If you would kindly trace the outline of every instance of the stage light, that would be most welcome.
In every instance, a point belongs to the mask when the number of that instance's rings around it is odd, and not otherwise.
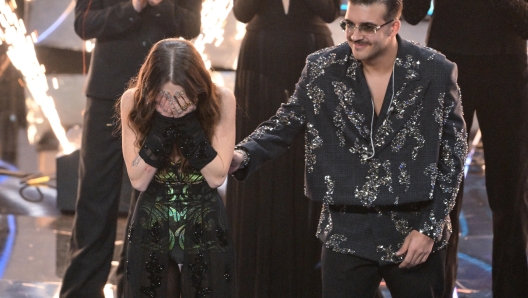
[[[193,42],[195,47],[201,54],[207,69],[211,69],[211,62],[205,52],[205,44],[212,44],[217,47],[223,42],[224,28],[227,17],[231,10],[233,5],[231,0],[207,0],[202,3],[201,20],[202,20],[201,33],[195,39]]]
[[[65,131],[61,124],[54,102],[53,98],[47,94],[49,88],[47,82],[45,74],[45,68],[37,61],[34,44],[37,39],[35,32],[28,35],[23,20],[19,19],[13,11],[13,7],[4,1],[0,1],[0,39],[8,44],[7,54],[12,63],[22,74],[25,80],[26,85],[34,100],[39,106],[51,125],[51,127],[59,142],[63,153],[68,154],[74,150],[74,146],[70,143],[66,137]]]

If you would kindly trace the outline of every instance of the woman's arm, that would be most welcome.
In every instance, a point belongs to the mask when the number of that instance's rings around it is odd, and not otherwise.
[[[263,0],[233,0],[233,11],[235,18],[239,21],[243,23],[248,23],[255,16],[259,9],[261,5],[262,5],[267,1]]]
[[[431,2],[430,0],[403,0],[403,8],[402,15],[406,22],[412,25],[416,25],[417,24],[424,19],[428,12],[430,8]]]
[[[217,151],[217,157],[200,170],[202,174],[211,188],[217,188],[223,184],[227,176],[234,150],[235,141],[236,105],[236,101],[232,92],[228,89],[224,87],[218,87],[218,92],[221,104],[221,116],[219,122],[215,128],[212,143],[213,148]]]
[[[317,15],[323,19],[327,23],[331,23],[339,16],[340,10],[341,0],[304,0],[305,4]]]
[[[120,107],[120,112],[122,128],[122,146],[123,154],[129,178],[133,187],[140,191],[145,191],[157,170],[156,168],[147,164],[139,155],[140,148],[135,145],[137,136],[130,126],[128,117],[133,106],[133,96],[136,89],[128,89],[121,98]]]

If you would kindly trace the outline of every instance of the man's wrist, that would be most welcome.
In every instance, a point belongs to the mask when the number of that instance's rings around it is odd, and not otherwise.
[[[235,147],[235,152],[237,152],[242,155],[243,159],[239,167],[239,169],[245,168],[248,165],[250,158],[249,152],[245,148],[236,146],[238,147]]]

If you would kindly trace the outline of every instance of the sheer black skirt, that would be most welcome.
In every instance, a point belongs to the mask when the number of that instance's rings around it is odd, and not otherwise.
[[[181,297],[173,291],[174,284],[178,284],[182,297],[234,297],[234,252],[226,213],[221,198],[216,189],[211,189],[201,175],[194,175],[187,181],[172,184],[165,181],[153,181],[145,192],[141,193],[129,228],[126,273],[125,297]],[[174,269],[176,264],[181,264],[180,280],[171,280],[169,263]]]

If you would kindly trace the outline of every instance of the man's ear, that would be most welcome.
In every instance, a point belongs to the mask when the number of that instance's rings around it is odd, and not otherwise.
[[[401,27],[401,21],[398,19],[396,19],[391,25],[391,36],[394,36],[399,33],[399,31]]]

